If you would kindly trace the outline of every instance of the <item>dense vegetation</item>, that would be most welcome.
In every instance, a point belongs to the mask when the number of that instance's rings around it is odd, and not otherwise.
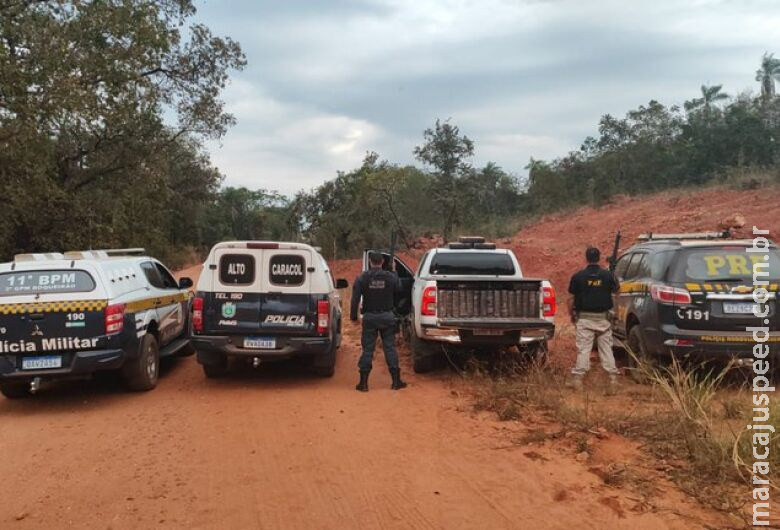
[[[7,259],[15,252],[141,245],[176,264],[220,240],[261,238],[305,240],[320,245],[328,256],[352,256],[366,246],[386,245],[393,230],[403,245],[428,232],[450,236],[467,230],[497,236],[511,233],[520,219],[582,204],[601,204],[617,193],[635,194],[738,178],[747,185],[760,186],[780,177],[780,101],[774,90],[780,75],[780,60],[765,54],[757,74],[761,95],[726,96],[720,86],[701,86],[701,95],[677,107],[651,101],[619,119],[606,114],[599,122],[598,136],[587,138],[579,150],[549,162],[532,159],[523,178],[514,177],[492,162],[478,169],[471,162],[477,146],[452,123],[437,121],[413,152],[420,166],[400,166],[368,152],[360,168],[342,173],[313,190],[285,198],[271,191],[221,187],[223,179],[200,144],[205,139],[221,138],[235,119],[224,111],[220,96],[231,72],[246,64],[240,46],[230,39],[213,36],[205,26],[189,22],[195,11],[191,0],[0,0],[0,195],[0,257]]]
[[[0,194],[4,201],[0,214],[0,255],[7,257],[14,252],[132,245],[145,246],[162,255],[171,255],[171,248],[202,244],[200,215],[217,194],[222,179],[200,147],[200,139],[221,137],[233,121],[218,97],[231,69],[243,68],[244,58],[239,45],[228,38],[215,37],[202,25],[185,25],[195,11],[191,0],[40,0],[34,1],[0,0]]]

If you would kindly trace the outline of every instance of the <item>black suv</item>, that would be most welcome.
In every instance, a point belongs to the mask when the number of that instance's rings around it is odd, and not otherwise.
[[[615,335],[624,341],[637,356],[651,362],[673,357],[699,362],[738,360],[738,364],[753,363],[754,338],[748,327],[768,326],[769,330],[770,365],[776,368],[780,359],[780,324],[778,294],[780,279],[780,253],[774,244],[769,248],[769,285],[765,286],[770,293],[768,325],[753,315],[753,261],[764,260],[764,254],[747,252],[753,241],[726,239],[727,234],[712,234],[646,235],[616,261],[615,273],[621,283],[620,292],[615,295]],[[640,381],[642,377],[637,370],[631,370],[632,375]],[[629,366],[635,364],[629,354]]]

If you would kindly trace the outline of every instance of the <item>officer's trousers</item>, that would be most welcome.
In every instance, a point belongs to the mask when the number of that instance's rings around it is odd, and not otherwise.
[[[385,358],[389,369],[397,369],[399,366],[398,354],[395,346],[395,318],[392,312],[384,312],[382,313],[367,313],[363,314],[361,343],[362,347],[362,353],[358,363],[358,366],[361,371],[371,371],[372,365],[377,336],[381,336]]]
[[[584,375],[590,370],[590,357],[595,339],[598,345],[598,350],[602,367],[608,374],[615,375],[620,373],[616,367],[612,348],[613,342],[611,324],[605,313],[604,317],[580,317],[576,324],[576,341],[578,352],[576,363],[571,373],[575,375]]]

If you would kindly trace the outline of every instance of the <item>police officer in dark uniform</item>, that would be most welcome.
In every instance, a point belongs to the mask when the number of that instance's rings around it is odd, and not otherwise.
[[[596,248],[591,247],[586,250],[587,266],[573,275],[570,281],[569,292],[572,295],[569,302],[569,309],[572,321],[576,326],[576,341],[578,352],[576,363],[572,370],[572,376],[567,386],[577,389],[582,389],[584,376],[590,370],[590,356],[595,339],[597,341],[599,354],[602,367],[609,375],[608,394],[614,394],[617,389],[617,377],[619,373],[616,367],[612,347],[613,341],[611,325],[613,304],[612,295],[619,291],[619,284],[613,273],[599,265],[601,252]]]
[[[377,335],[381,335],[385,357],[392,379],[392,389],[397,390],[408,386],[401,378],[398,356],[395,346],[395,334],[394,297],[401,287],[397,274],[383,269],[383,255],[372,251],[369,255],[370,269],[360,275],[354,283],[351,302],[350,320],[358,321],[358,309],[362,297],[362,311],[363,315],[361,345],[362,343],[362,353],[358,363],[360,374],[360,381],[356,387],[357,391],[368,392],[368,375],[371,370]]]

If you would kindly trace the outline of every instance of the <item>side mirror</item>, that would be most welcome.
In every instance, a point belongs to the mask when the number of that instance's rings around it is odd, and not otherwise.
[[[184,277],[179,280],[179,289],[187,289],[192,288],[194,284],[192,279],[187,277]]]
[[[339,289],[345,289],[349,287],[349,282],[345,279],[337,279],[336,282],[336,288]]]

